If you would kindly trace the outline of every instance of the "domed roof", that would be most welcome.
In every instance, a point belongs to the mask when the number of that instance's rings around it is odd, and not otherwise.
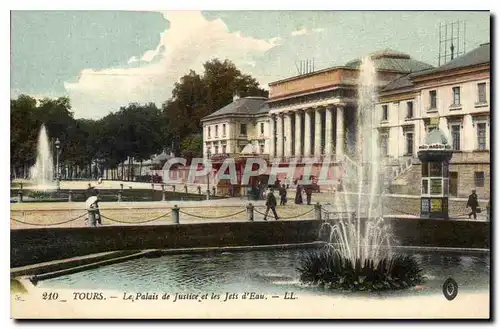
[[[448,141],[446,137],[442,131],[440,129],[436,128],[437,129],[434,129],[428,133],[425,139],[425,144],[429,145],[434,144],[438,144],[447,145]]]
[[[423,62],[418,61],[413,59],[407,54],[389,49],[385,49],[380,51],[375,52],[368,55],[373,61],[377,69],[389,70],[396,71],[404,73],[408,73],[420,71],[427,69],[433,68],[433,66]],[[361,63],[361,59],[356,59],[349,62],[344,66],[351,68],[359,68]]]

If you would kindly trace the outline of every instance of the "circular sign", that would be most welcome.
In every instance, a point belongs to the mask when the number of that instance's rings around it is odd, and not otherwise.
[[[448,299],[450,301],[456,298],[456,297],[458,293],[458,286],[456,282],[456,281],[451,278],[449,278],[444,282],[443,287],[443,294],[447,300]]]

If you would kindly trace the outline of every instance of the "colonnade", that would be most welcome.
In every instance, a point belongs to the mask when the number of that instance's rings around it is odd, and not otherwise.
[[[344,155],[345,135],[345,108],[337,106],[308,108],[292,111],[285,111],[271,115],[270,126],[270,153],[271,157],[313,157],[339,155]]]

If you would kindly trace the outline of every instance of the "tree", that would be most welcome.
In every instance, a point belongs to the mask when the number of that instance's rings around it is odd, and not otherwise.
[[[127,159],[142,161],[169,148],[176,154],[189,158],[201,156],[203,147],[201,119],[210,114],[231,103],[235,92],[241,96],[267,96],[267,92],[259,87],[258,82],[249,75],[244,74],[229,60],[222,61],[215,59],[204,63],[204,73],[200,75],[192,70],[180,79],[174,86],[171,99],[164,102],[160,109],[153,103],[142,104],[132,103],[98,120],[74,119],[69,98],[65,97],[54,99],[46,98],[38,102],[34,98],[24,95],[11,100],[11,161],[13,172],[19,172],[19,168],[23,167],[23,174],[27,173],[26,169],[36,161],[36,149],[38,133],[42,124],[46,126],[49,137],[53,142],[57,137],[61,142],[61,166],[68,167],[70,178],[83,170],[91,175],[96,164],[109,169],[115,169]],[[132,177],[133,173],[129,171],[127,176]]]
[[[21,95],[16,99],[11,101],[11,137],[10,144],[12,173],[16,176],[19,174],[23,176],[27,174],[26,167],[31,166],[36,161],[36,144],[38,132],[40,128],[35,116],[36,102],[34,98],[25,95]],[[18,168],[23,167],[23,173],[19,173],[17,169]]]
[[[178,156],[184,148],[190,144],[191,135],[202,133],[201,119],[210,114],[231,103],[236,93],[241,97],[250,96],[267,96],[268,92],[260,88],[258,82],[249,75],[244,74],[229,60],[221,61],[217,58],[204,63],[204,72],[202,76],[192,70],[175,84],[172,94],[172,98],[162,105],[165,121],[165,129],[169,134],[166,142],[177,144],[174,148]],[[186,143],[182,142],[187,139]]]
[[[203,139],[201,135],[193,135],[186,137],[181,143],[181,156],[187,159],[188,163],[190,163],[191,159],[194,158],[198,157],[202,157],[203,149]]]

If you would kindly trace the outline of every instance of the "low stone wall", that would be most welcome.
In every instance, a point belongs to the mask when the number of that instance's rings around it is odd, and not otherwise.
[[[309,220],[299,221],[239,222],[227,222],[200,224],[162,225],[119,226],[92,228],[87,227],[73,228],[48,228],[11,230],[11,267],[15,267],[57,259],[61,259],[100,252],[118,250],[162,249],[179,248],[212,247],[300,243],[311,242],[317,240],[318,232],[317,222]]]
[[[243,222],[227,222],[173,225],[156,225],[122,226],[91,228],[87,227],[71,228],[67,227],[11,230],[11,267],[16,267],[101,252],[119,250],[167,249],[211,247],[246,246],[307,243],[318,241],[322,222],[313,220],[297,220],[293,221]],[[406,246],[446,247],[461,248],[490,248],[490,222],[432,220],[424,219],[399,219],[389,219],[399,245]]]

